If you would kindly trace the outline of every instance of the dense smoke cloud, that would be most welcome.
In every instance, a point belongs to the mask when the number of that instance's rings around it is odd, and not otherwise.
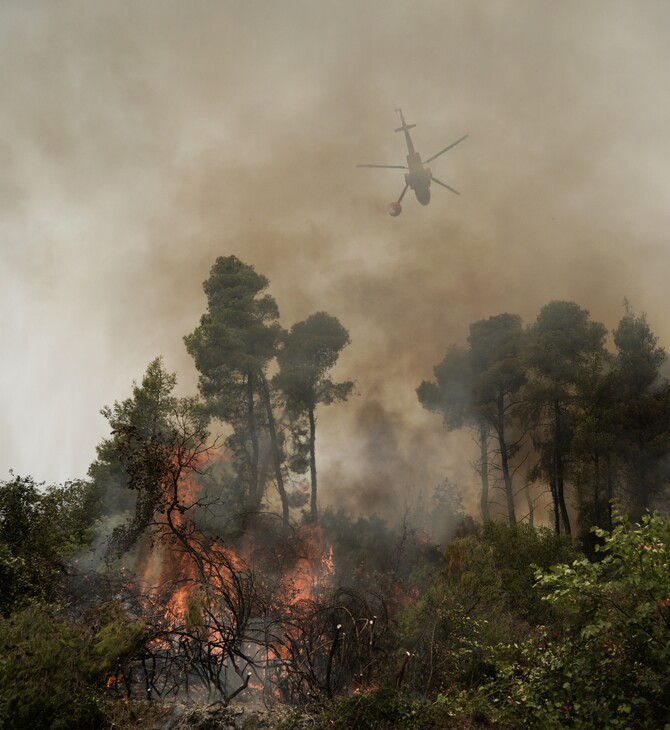
[[[528,324],[551,298],[574,299],[611,329],[619,321],[624,296],[647,318],[664,345],[670,340],[665,291],[670,265],[667,243],[670,140],[668,5],[601,2],[388,2],[160,2],[95,4],[71,0],[57,4],[6,2],[0,11],[3,88],[0,186],[5,398],[1,423],[2,467],[52,481],[83,475],[106,428],[98,408],[126,396],[153,356],[163,353],[168,368],[178,371],[182,392],[194,392],[197,377],[182,342],[206,307],[201,287],[216,256],[234,254],[269,278],[286,327],[320,309],[330,312],[350,330],[352,343],[343,355],[335,376],[357,380],[358,398],[320,411],[318,442],[324,499],[352,493],[370,510],[409,487],[431,489],[447,475],[474,490],[478,480],[463,457],[469,437],[446,435],[438,417],[422,410],[413,392],[452,343],[464,341],[469,323],[503,311],[518,312]],[[386,206],[403,189],[400,171],[355,169],[356,162],[403,164],[405,152],[393,109],[402,105],[418,151],[426,158],[467,132],[469,140],[432,164],[434,174],[462,192],[460,198],[437,188],[427,209],[408,196],[400,219],[387,217]]]

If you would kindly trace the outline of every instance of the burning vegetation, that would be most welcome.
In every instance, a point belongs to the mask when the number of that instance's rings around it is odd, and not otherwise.
[[[663,375],[667,360],[645,320],[627,309],[614,335],[615,353],[605,350],[606,330],[575,303],[551,302],[528,329],[516,315],[504,314],[471,325],[467,347],[453,346],[417,393],[422,406],[441,414],[448,430],[470,427],[477,438],[481,515],[465,515],[459,490],[445,478],[431,498],[408,503],[398,523],[321,507],[316,457],[317,409],[351,397],[355,385],[330,374],[350,336],[336,318],[322,311],[284,331],[266,278],[234,257],[218,258],[206,283],[208,310],[185,342],[200,374],[199,397],[176,397],[176,378],[156,358],[129,398],[101,411],[111,426],[85,481],[47,488],[19,476],[2,483],[0,491],[1,604],[0,728],[199,727],[185,706],[216,702],[218,727],[301,727],[308,721],[314,728],[661,727],[670,715],[670,570],[668,522],[648,509],[667,495],[670,458],[670,386]],[[289,707],[271,720],[252,715],[259,708]]]

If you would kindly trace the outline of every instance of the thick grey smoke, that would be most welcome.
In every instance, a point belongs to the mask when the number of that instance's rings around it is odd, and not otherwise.
[[[669,7],[666,2],[445,2],[441,0],[316,3],[306,0],[87,3],[83,0],[58,2],[5,2],[0,10],[3,103],[0,109],[0,225],[2,260],[3,397],[0,466],[54,482],[84,474],[106,427],[98,408],[124,396],[152,358],[161,353],[187,393],[195,390],[196,374],[181,342],[205,308],[201,285],[217,255],[235,254],[269,278],[286,327],[319,309],[335,314],[351,332],[352,344],[343,355],[336,375],[357,380],[360,397],[319,412],[318,445],[324,495],[354,495],[369,509],[410,488],[432,488],[446,476],[474,490],[478,480],[467,464],[468,435],[446,435],[438,417],[422,410],[413,391],[453,342],[463,342],[470,322],[502,311],[518,312],[528,323],[551,298],[574,299],[611,328],[621,316],[624,295],[668,346],[666,292],[669,269],[670,188]],[[356,170],[356,162],[403,164],[405,152],[393,107],[403,106],[417,148],[426,158],[467,132],[468,140],[433,163],[434,174],[462,192],[460,198],[437,188],[427,209],[408,196],[400,219],[386,216],[386,206],[403,189],[401,171]]]

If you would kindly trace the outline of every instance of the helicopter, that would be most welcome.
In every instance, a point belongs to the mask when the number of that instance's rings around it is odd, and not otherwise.
[[[405,122],[402,109],[396,107],[395,111],[399,113],[402,125],[393,131],[398,132],[404,132],[408,151],[407,158],[407,165],[358,164],[356,167],[402,169],[409,170],[404,176],[405,180],[405,186],[397,201],[389,203],[389,214],[394,217],[400,216],[402,209],[401,202],[409,187],[413,190],[419,203],[427,206],[431,199],[430,184],[434,182],[460,196],[458,191],[433,176],[428,164],[466,139],[469,135],[465,135],[423,162],[419,153],[415,151],[409,132],[413,128],[417,126],[413,124],[409,125]]]

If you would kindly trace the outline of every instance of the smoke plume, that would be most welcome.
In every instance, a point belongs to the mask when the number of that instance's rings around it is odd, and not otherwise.
[[[469,437],[445,433],[438,416],[422,410],[414,391],[452,343],[464,343],[469,323],[505,311],[519,313],[528,324],[550,299],[573,299],[612,329],[623,313],[623,297],[644,313],[663,345],[670,340],[665,291],[669,271],[670,105],[667,82],[669,5],[661,3],[508,1],[447,3],[441,0],[316,3],[307,0],[108,3],[64,2],[4,3],[0,13],[3,102],[0,112],[3,356],[2,467],[54,482],[84,474],[107,427],[98,408],[125,397],[152,357],[162,353],[185,393],[194,392],[197,376],[182,341],[206,308],[201,286],[216,256],[234,254],[269,278],[286,327],[320,309],[337,316],[352,334],[334,377],[357,380],[358,398],[319,411],[318,454],[324,502],[349,499],[360,508],[377,509],[391,496],[400,502],[407,488],[432,488],[447,476],[467,491],[477,489],[477,476],[468,466]],[[390,219],[385,208],[403,189],[401,171],[354,168],[356,163],[404,164],[405,151],[394,107],[402,106],[417,149],[425,159],[468,132],[469,139],[431,164],[434,174],[463,193],[458,197],[439,187],[426,208],[407,195],[400,218]]]

